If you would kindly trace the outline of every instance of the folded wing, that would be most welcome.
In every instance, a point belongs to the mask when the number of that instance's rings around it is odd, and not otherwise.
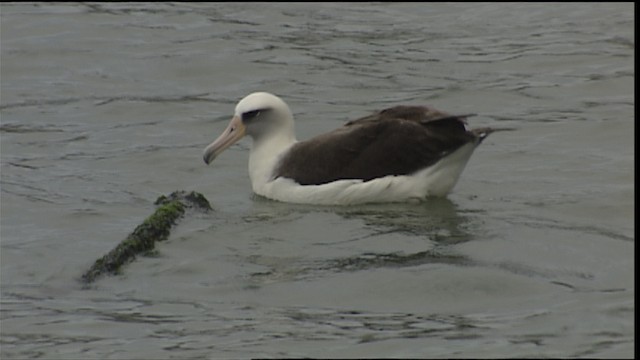
[[[390,175],[408,175],[432,165],[467,143],[472,142],[478,143],[492,130],[474,131],[467,131],[464,120],[468,115],[451,115],[426,106],[396,106],[350,122],[344,126],[333,131],[296,144],[284,155],[274,173],[274,178],[281,177],[289,178],[302,185],[319,185],[342,179],[361,179],[365,181]]]

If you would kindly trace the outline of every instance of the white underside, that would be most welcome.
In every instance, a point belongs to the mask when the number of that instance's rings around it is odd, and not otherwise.
[[[343,205],[382,202],[399,202],[423,200],[430,196],[446,196],[454,186],[475,148],[476,144],[470,142],[430,167],[413,174],[405,176],[388,176],[364,182],[360,180],[342,180],[320,185],[300,185],[290,179],[282,178],[270,179],[270,172],[275,166],[276,158],[270,161],[256,154],[251,153],[249,169],[254,192],[265,197],[283,202],[332,205]]]

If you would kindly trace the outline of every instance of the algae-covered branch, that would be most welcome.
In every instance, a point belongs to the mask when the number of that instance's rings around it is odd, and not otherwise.
[[[207,211],[211,209],[209,202],[202,194],[195,192],[176,191],[167,196],[161,196],[154,203],[158,206],[154,213],[147,218],[130,234],[111,251],[99,259],[95,261],[91,268],[82,275],[82,281],[88,284],[94,281],[99,277],[106,274],[112,275],[120,273],[122,266],[134,260],[137,255],[143,255],[152,251],[155,246],[155,242],[165,240],[169,237],[171,228],[185,213],[187,208],[202,211]]]

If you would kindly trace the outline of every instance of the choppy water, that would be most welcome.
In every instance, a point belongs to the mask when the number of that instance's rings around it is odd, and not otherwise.
[[[632,3],[378,4],[207,4],[32,4],[14,3],[1,6],[1,358],[85,359],[313,357],[633,357],[634,331],[634,20]],[[201,150],[224,128],[237,100],[258,89],[282,95],[294,111],[301,140],[336,127],[348,120],[392,104],[429,104],[446,111],[481,114],[470,121],[475,126],[511,126],[519,131],[494,134],[476,151],[451,196],[427,203],[336,207],[292,206],[252,196],[247,173],[248,141],[232,147],[207,168],[201,160]],[[153,210],[153,200],[176,189],[202,191],[214,205],[214,213],[185,218],[161,246],[157,257],[136,259],[120,276],[103,279],[87,290],[76,281],[94,260],[112,248]]]

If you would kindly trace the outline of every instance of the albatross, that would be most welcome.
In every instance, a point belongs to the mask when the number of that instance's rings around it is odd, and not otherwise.
[[[223,133],[204,149],[204,162],[208,165],[226,149],[246,135],[252,138],[248,169],[253,190],[256,194],[282,202],[335,205],[424,200],[430,197],[444,197],[452,190],[474,150],[494,129],[487,127],[467,130],[465,119],[474,114],[454,115],[426,106],[413,106],[401,105],[385,109],[359,119],[347,122],[344,126],[304,141],[298,141],[295,136],[293,115],[289,107],[281,98],[266,92],[257,92],[244,97],[235,108],[235,113]]]

